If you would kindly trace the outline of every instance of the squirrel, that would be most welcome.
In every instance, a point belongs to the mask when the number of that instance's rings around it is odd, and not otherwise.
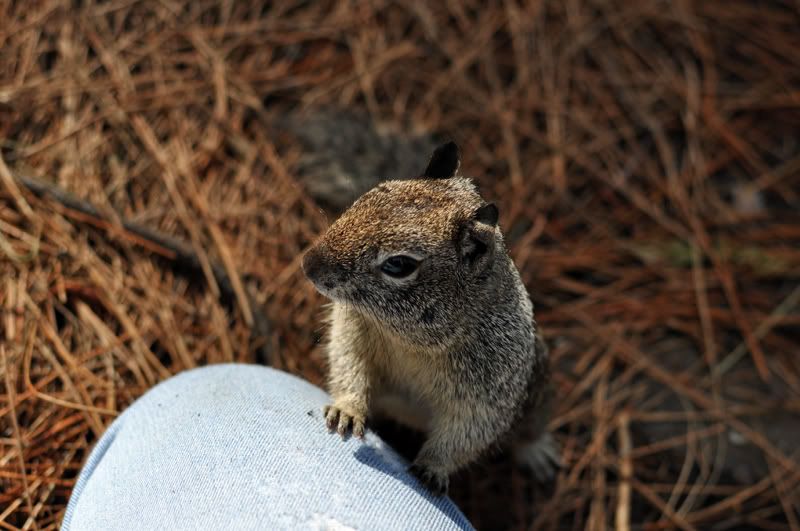
[[[418,178],[384,181],[360,197],[304,254],[301,268],[319,292],[331,300],[328,321],[327,355],[329,366],[329,389],[333,402],[322,411],[328,430],[363,438],[368,418],[383,414],[425,432],[426,438],[409,469],[434,495],[447,494],[450,475],[492,449],[511,449],[519,463],[529,467],[538,481],[550,481],[561,464],[556,443],[546,429],[552,397],[547,349],[538,332],[530,297],[506,248],[498,222],[499,208],[481,197],[471,179],[458,175],[461,160],[458,146],[452,141],[435,149],[424,172]]]

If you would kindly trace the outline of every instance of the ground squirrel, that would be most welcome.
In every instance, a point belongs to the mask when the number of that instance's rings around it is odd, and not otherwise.
[[[446,493],[449,475],[492,447],[511,446],[520,461],[530,466],[539,479],[550,479],[559,460],[553,440],[546,431],[549,389],[548,354],[537,332],[530,298],[504,245],[495,204],[484,202],[470,179],[457,175],[460,159],[458,147],[453,141],[436,148],[423,175],[415,179],[386,181],[361,196],[303,256],[303,271],[321,293],[331,299],[327,348],[333,403],[323,411],[329,429],[363,437],[366,419],[375,414],[387,414],[428,434],[410,469],[434,494]]]

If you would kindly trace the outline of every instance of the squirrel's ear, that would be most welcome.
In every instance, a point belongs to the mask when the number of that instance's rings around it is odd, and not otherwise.
[[[423,178],[440,179],[446,179],[455,176],[460,164],[460,158],[459,149],[455,142],[451,141],[436,148],[422,176]]]
[[[477,210],[474,219],[465,223],[459,235],[457,246],[459,256],[463,264],[472,272],[479,274],[486,270],[493,260],[495,255],[496,241],[496,227],[498,210],[496,206],[491,203]]]
[[[499,218],[499,211],[497,206],[493,203],[488,203],[478,209],[475,214],[475,220],[479,222],[484,223],[493,227],[496,226]]]

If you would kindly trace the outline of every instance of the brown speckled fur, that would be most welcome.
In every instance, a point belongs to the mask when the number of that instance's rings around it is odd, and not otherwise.
[[[558,461],[551,439],[544,429],[547,418],[547,352],[536,333],[532,304],[504,244],[501,230],[470,180],[456,175],[459,155],[454,143],[438,148],[422,178],[384,182],[362,196],[329,229],[304,256],[303,269],[319,291],[331,299],[327,351],[330,368],[329,388],[335,402],[324,411],[330,429],[362,436],[366,420],[377,411],[427,432],[427,438],[411,469],[433,492],[446,493],[449,474],[471,462],[490,447],[509,442],[511,428],[527,435],[528,446],[516,444],[518,456],[540,476],[549,477]],[[380,263],[391,255],[407,255],[420,259],[418,271],[404,281],[381,274]]]

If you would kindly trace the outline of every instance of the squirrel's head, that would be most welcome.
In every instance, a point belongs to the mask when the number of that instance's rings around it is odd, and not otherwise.
[[[423,175],[415,179],[386,181],[363,195],[329,228],[303,258],[303,270],[319,291],[334,301],[346,304],[402,333],[423,338],[426,334],[460,321],[457,317],[475,304],[476,291],[487,287],[497,256],[502,252],[502,235],[497,225],[499,209],[481,198],[471,180],[456,175],[460,162],[458,146],[451,142],[436,148]]]

